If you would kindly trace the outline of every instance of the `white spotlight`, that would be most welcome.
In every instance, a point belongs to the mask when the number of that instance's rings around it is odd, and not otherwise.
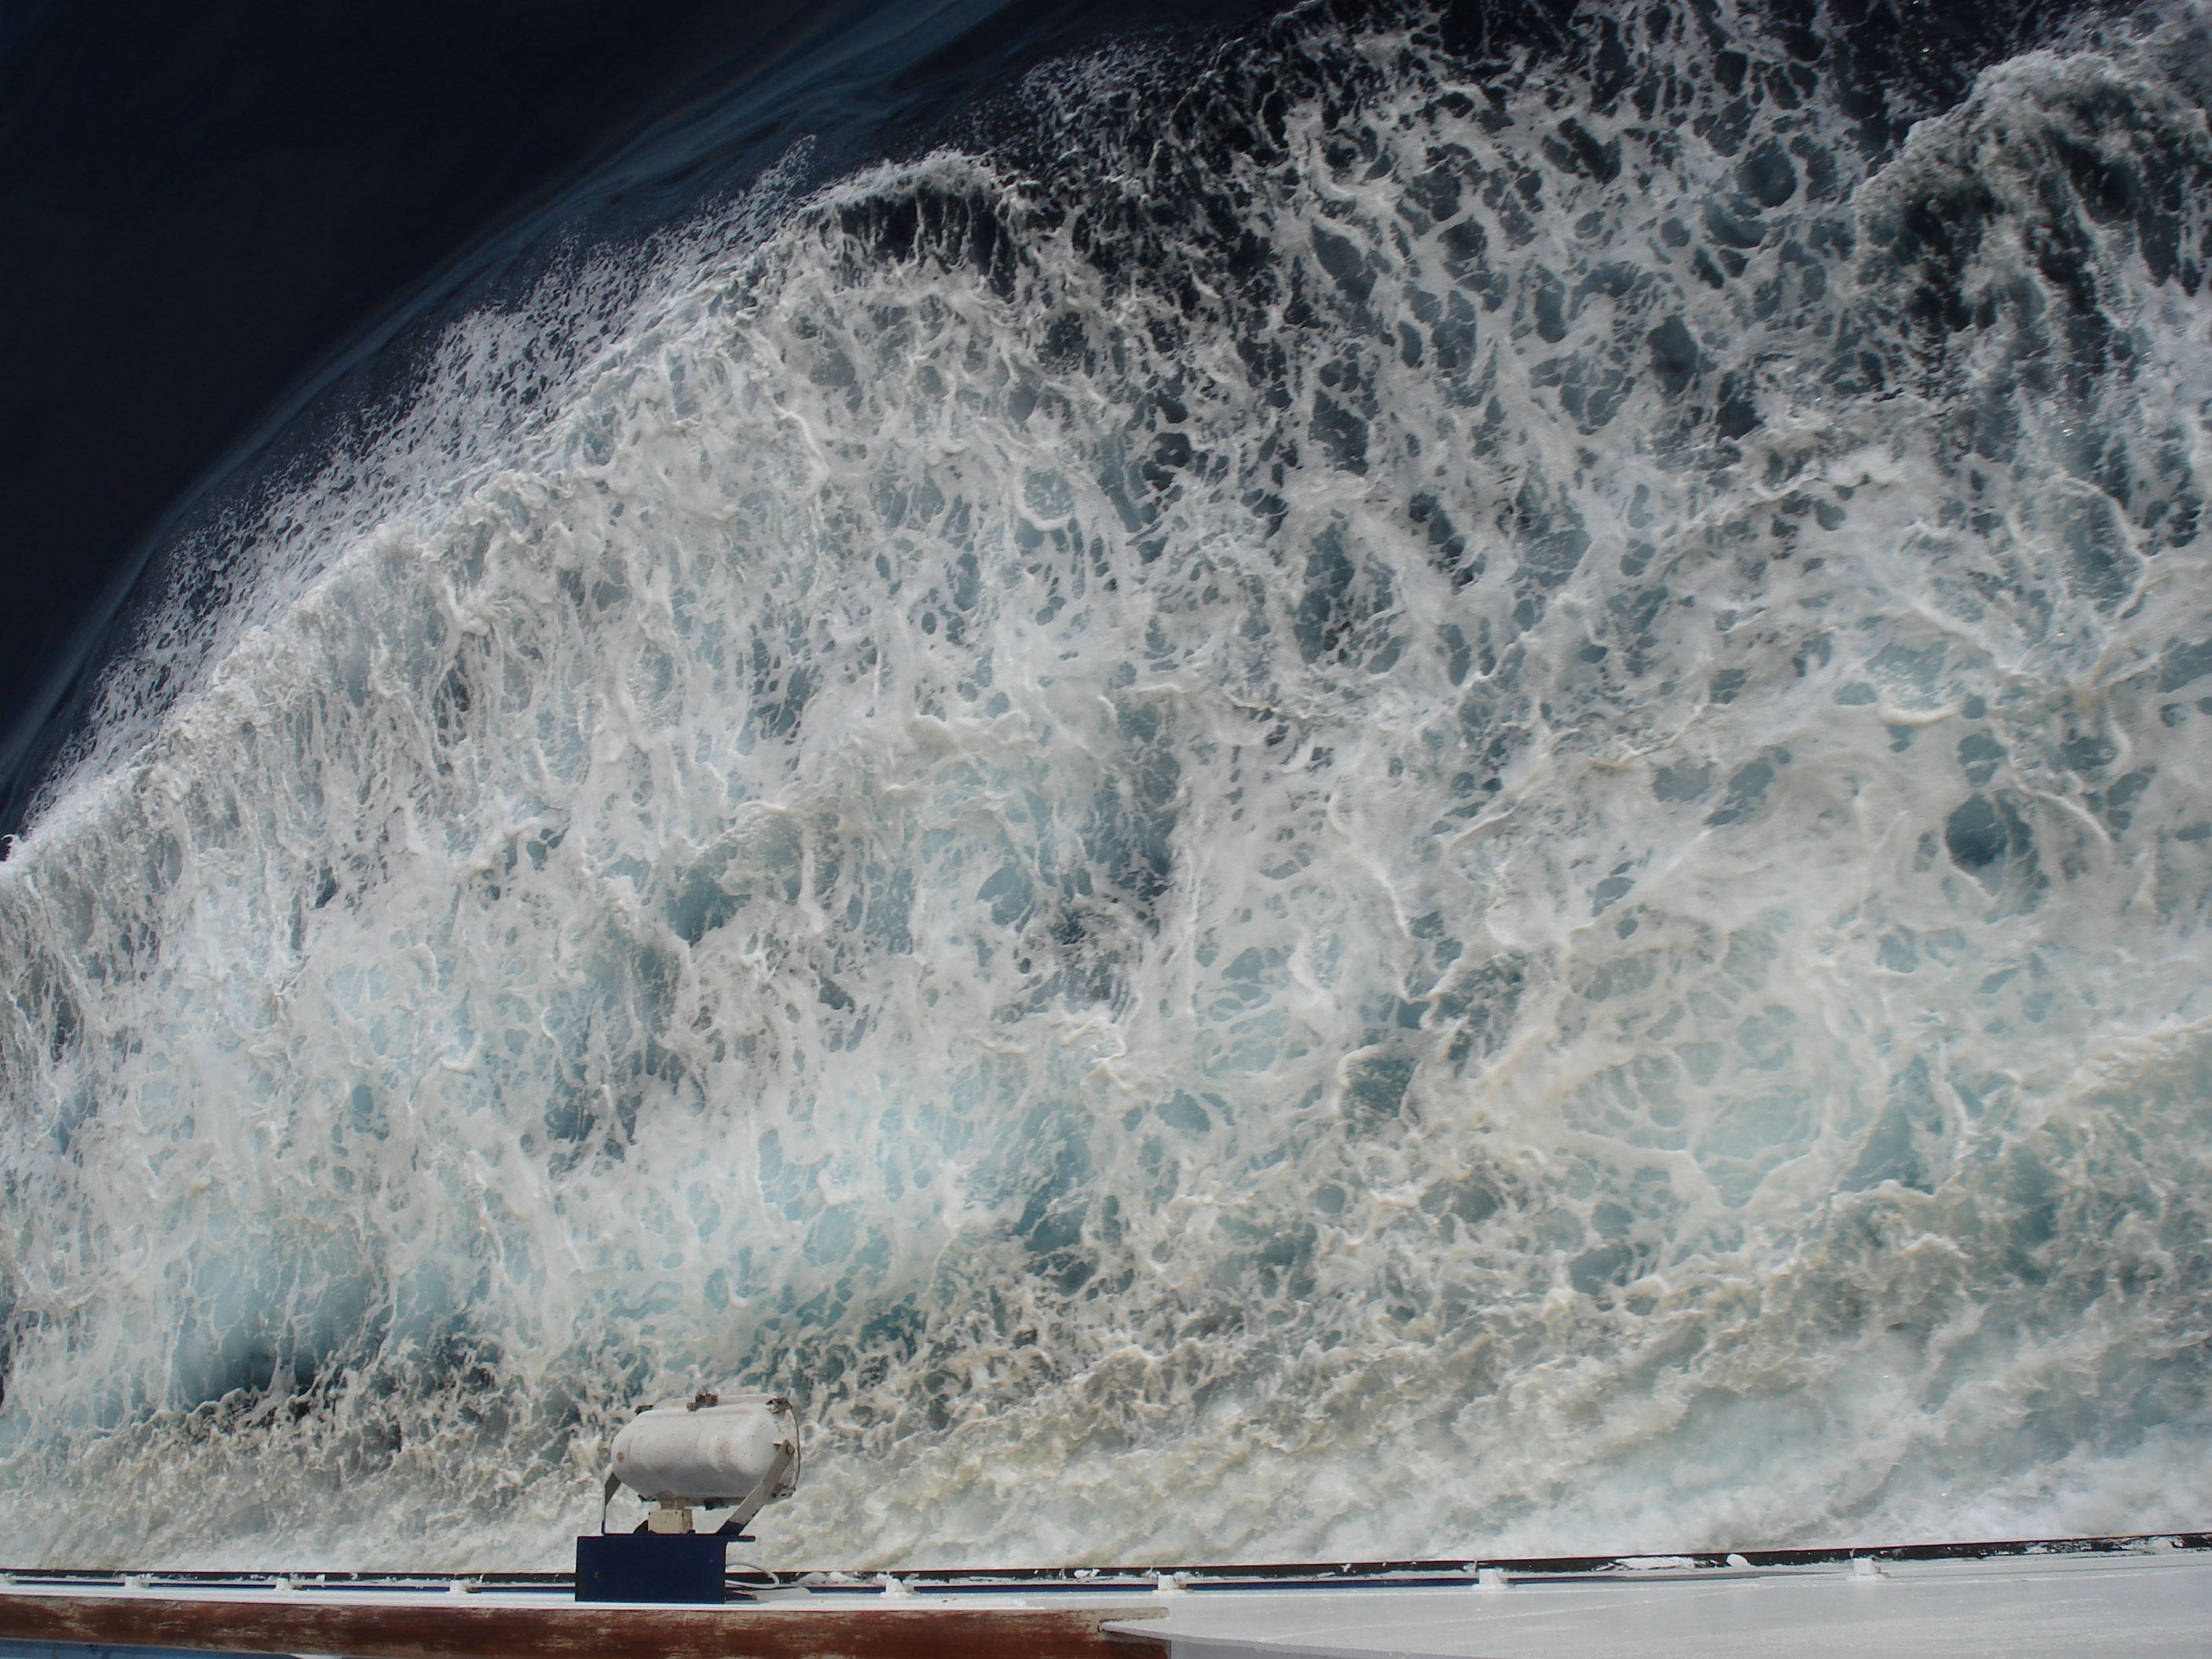
[[[801,1468],[799,1433],[795,1416],[785,1397],[757,1393],[721,1395],[703,1391],[690,1398],[653,1402],[616,1435],[604,1493],[601,1528],[605,1531],[606,1504],[622,1486],[659,1505],[645,1522],[645,1529],[658,1534],[693,1533],[691,1508],[733,1510],[719,1531],[726,1536],[740,1534],[764,1504],[794,1493]]]

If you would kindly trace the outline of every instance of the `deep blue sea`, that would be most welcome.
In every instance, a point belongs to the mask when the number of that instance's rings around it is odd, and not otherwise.
[[[2202,1528],[2212,1512],[2212,557],[2202,521],[2212,403],[2212,41],[2195,3],[2028,21],[1704,0],[1553,14],[1334,8],[1206,16],[856,5],[677,104],[526,216],[500,224],[270,415],[156,540],[0,866],[0,1528],[14,1565],[562,1566],[632,1403],[717,1384],[788,1392],[806,1424],[805,1483],[758,1524],[774,1566],[1333,1559],[1708,1549]]]

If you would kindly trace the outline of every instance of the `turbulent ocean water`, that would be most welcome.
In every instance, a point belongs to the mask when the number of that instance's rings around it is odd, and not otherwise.
[[[2212,1474],[2212,588],[2203,516],[2212,379],[2212,45],[2191,6],[2075,23],[1935,92],[1872,105],[1839,27],[1707,0],[1589,14],[1550,47],[1444,40],[1430,19],[1302,10],[1202,49],[1130,41],[1038,70],[964,139],[823,185],[800,154],[642,240],[585,247],[437,335],[410,391],[205,520],[143,617],[0,878],[1,1529],[12,1564],[557,1567],[594,1515],[606,1440],[634,1401],[718,1382],[788,1390],[808,1425],[806,1483],[761,1521],[763,1559],[789,1566],[1283,1559],[1711,1548],[2202,1528]]]

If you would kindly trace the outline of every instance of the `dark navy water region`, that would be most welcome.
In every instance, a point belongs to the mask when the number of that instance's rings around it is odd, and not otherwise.
[[[0,299],[25,325],[9,331],[0,380],[18,389],[0,471],[12,529],[5,563],[13,599],[0,623],[0,835],[20,829],[41,769],[66,737],[108,652],[129,648],[129,615],[149,562],[184,539],[213,490],[246,489],[405,386],[422,337],[457,311],[520,291],[580,248],[634,240],[744,182],[805,137],[811,179],[927,146],[1038,61],[1094,40],[1144,33],[1194,40],[1263,13],[1258,0],[1007,5],[1001,0],[728,6],[659,0],[647,4],[241,6],[209,14],[144,3],[19,9],[0,38],[0,87],[10,115],[0,131],[0,219],[14,229]]]

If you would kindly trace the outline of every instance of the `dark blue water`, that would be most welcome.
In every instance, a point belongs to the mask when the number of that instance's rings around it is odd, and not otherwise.
[[[0,834],[20,830],[41,774],[78,720],[101,663],[131,647],[131,619],[161,583],[190,580],[191,531],[220,500],[288,465],[411,384],[424,335],[455,312],[526,289],[549,262],[638,238],[737,188],[803,138],[818,177],[928,144],[981,112],[1025,68],[1089,40],[1141,35],[1197,39],[1267,10],[1254,0],[1167,6],[1144,0],[1066,3],[712,4],[664,0],[636,7],[245,6],[212,16],[149,4],[18,8],[0,27],[0,211],[15,249],[0,276],[0,304],[23,319],[0,348],[0,380],[15,388],[0,448],[0,491],[12,530],[3,563],[13,600],[0,623]]]

